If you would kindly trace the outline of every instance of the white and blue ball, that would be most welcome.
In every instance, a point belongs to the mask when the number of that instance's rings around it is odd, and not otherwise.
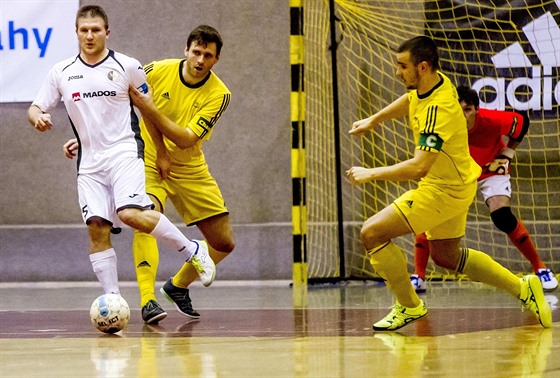
[[[118,294],[110,293],[108,294],[104,294],[95,299],[90,308],[90,318],[92,323],[95,328],[102,332],[112,334],[120,331],[124,329],[128,323],[130,316],[130,309],[128,304],[124,298]]]

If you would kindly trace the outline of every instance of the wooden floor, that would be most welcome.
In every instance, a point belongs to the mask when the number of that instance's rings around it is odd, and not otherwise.
[[[430,311],[427,317],[393,333],[374,332],[370,325],[387,314],[392,298],[383,284],[355,282],[337,285],[311,286],[305,290],[292,289],[287,282],[217,282],[209,289],[196,284],[191,290],[193,303],[203,316],[198,320],[190,320],[180,314],[164,298],[157,298],[170,315],[157,326],[144,325],[140,314],[139,297],[135,283],[123,283],[122,293],[132,307],[131,319],[126,329],[117,335],[105,335],[94,329],[89,322],[88,308],[100,291],[96,283],[46,283],[38,284],[0,283],[0,377],[335,377],[560,377],[560,313],[558,302],[560,290],[546,295],[552,305],[554,326],[544,330],[530,313],[521,311],[519,302],[505,293],[475,283],[433,282],[422,296]]]

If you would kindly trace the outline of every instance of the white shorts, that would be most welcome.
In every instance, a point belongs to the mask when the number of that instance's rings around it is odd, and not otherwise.
[[[501,195],[511,198],[511,188],[510,175],[492,175],[478,182],[478,187],[483,197],[485,202],[491,197]]]
[[[118,210],[125,208],[152,208],[153,204],[145,191],[145,182],[144,161],[139,158],[129,158],[116,161],[115,165],[101,172],[82,174],[78,175],[77,183],[79,202],[83,219],[86,225],[89,218],[96,216],[105,219],[114,227],[120,227],[121,223],[117,215]]]

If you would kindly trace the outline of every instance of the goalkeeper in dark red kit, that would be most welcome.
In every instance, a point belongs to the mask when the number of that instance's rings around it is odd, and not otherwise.
[[[515,155],[515,150],[522,140],[529,127],[529,119],[526,113],[509,112],[479,108],[479,98],[476,91],[466,86],[459,86],[457,89],[460,103],[467,121],[469,150],[472,157],[482,167],[482,173],[478,179],[478,187],[489,209],[491,218],[496,227],[507,235],[512,242],[531,264],[534,272],[540,279],[544,290],[553,290],[557,288],[558,282],[553,272],[547,268],[539,256],[528,231],[523,223],[513,213],[510,206],[511,192],[509,165]],[[418,234],[415,241],[415,272],[411,277],[411,281],[416,291],[421,292],[426,290],[425,273],[429,255],[429,243],[425,234]],[[502,136],[509,137],[507,145],[503,140]]]

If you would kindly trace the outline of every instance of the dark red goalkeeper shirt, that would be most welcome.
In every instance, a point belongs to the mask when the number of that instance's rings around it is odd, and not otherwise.
[[[523,118],[520,114],[513,112],[479,108],[473,128],[468,133],[468,140],[470,153],[473,158],[483,169],[479,181],[496,173],[488,172],[483,168],[486,164],[492,162],[506,145],[502,137],[504,136],[514,139],[518,139],[522,132],[523,128]]]

